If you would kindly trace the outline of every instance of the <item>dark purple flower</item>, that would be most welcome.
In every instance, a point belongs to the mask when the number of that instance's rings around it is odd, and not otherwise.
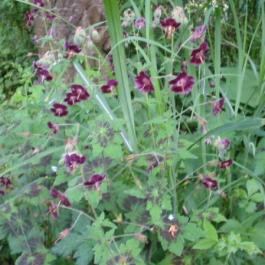
[[[136,29],[140,30],[144,28],[146,24],[145,18],[144,17],[140,17],[136,19],[134,24]]]
[[[67,52],[67,53],[66,57],[69,58],[73,57],[76,54],[81,52],[81,48],[77,45],[73,43],[70,43],[66,42],[65,44],[65,48]]]
[[[73,92],[70,92],[66,94],[66,98],[64,99],[65,103],[66,101],[68,105],[73,105],[81,101],[80,100],[79,98],[78,100],[78,96],[77,94]]]
[[[6,187],[4,188],[9,188],[12,184],[12,183],[10,179],[11,178],[4,177],[0,177],[0,184],[4,186]]]
[[[209,47],[208,45],[207,42],[203,42],[198,49],[194,49],[191,54],[191,63],[197,65],[203,64],[205,61],[207,51],[208,53]]]
[[[71,153],[73,154],[69,154],[65,155],[65,164],[67,168],[71,171],[74,171],[78,166],[79,165],[84,163],[86,159],[85,156],[76,154],[77,153]]]
[[[37,11],[38,10],[34,9],[29,11],[28,10],[25,14],[25,17],[26,25],[29,27],[33,26]]]
[[[4,190],[0,190],[0,196],[4,196],[5,195],[5,191]]]
[[[60,194],[60,191],[55,188],[52,188],[50,191],[51,196],[55,198],[58,198]]]
[[[224,110],[224,106],[225,100],[223,97],[213,103],[213,114],[216,115],[220,113]]]
[[[67,106],[59,103],[54,103],[52,109],[51,107],[51,111],[55,114],[53,115],[61,117],[63,116],[65,116],[69,113],[68,112]]]
[[[81,85],[77,84],[73,84],[72,86],[71,84],[71,92],[77,95],[77,98],[79,101],[83,100],[87,100],[90,96],[86,89]]]
[[[54,134],[58,133],[60,129],[59,125],[55,123],[49,122],[47,124],[50,129],[51,129]]]
[[[178,74],[178,76],[174,79],[170,81],[171,89],[174,92],[180,94],[185,95],[189,94],[192,90],[195,80],[193,76],[189,76],[186,72],[181,72],[183,73]]]
[[[150,93],[154,91],[154,88],[150,77],[146,72],[142,71],[136,76],[135,80],[135,84],[136,86],[141,92],[146,93]]]
[[[204,24],[201,25],[196,27],[193,31],[191,38],[192,41],[195,41],[202,38],[204,35],[207,29],[207,26]]]
[[[53,78],[49,71],[43,66],[40,64],[36,62],[35,61],[33,65],[36,70],[36,73],[38,77],[39,82],[42,83],[45,81],[51,81]]]
[[[99,174],[95,174],[91,176],[90,179],[84,182],[84,185],[89,188],[95,187],[97,190],[106,177],[105,175]]]
[[[50,215],[51,213],[51,215],[53,219],[57,219],[58,217],[58,207],[54,202],[50,202],[49,204],[49,208],[48,211]]]
[[[110,80],[106,83],[108,84],[103,85],[101,88],[102,92],[105,93],[110,93],[117,87],[118,83],[118,81],[113,79],[114,80]]]
[[[52,188],[50,192],[51,196],[60,200],[62,204],[68,207],[72,206],[71,205],[70,201],[69,200],[65,195],[55,188]]]
[[[71,207],[71,202],[69,200],[64,194],[60,193],[59,199],[63,205],[67,207]]]
[[[36,74],[37,72],[38,79],[39,77],[39,82],[42,83],[45,81],[50,81],[54,78],[52,76],[48,70],[43,68],[38,68]]]
[[[218,184],[217,180],[214,179],[209,177],[210,176],[204,176],[203,181],[202,179],[202,184],[207,188],[213,190],[217,188]]]
[[[176,22],[176,20],[172,18],[167,18],[163,20],[161,20],[161,24],[165,31],[166,35],[167,38],[170,39],[174,36],[173,35],[177,29],[178,29],[181,24],[181,23]]]
[[[53,21],[56,16],[50,13],[51,12],[46,12],[45,15],[46,17],[49,21]]]
[[[223,161],[221,161],[219,163],[219,168],[224,169],[226,169],[232,166],[233,162],[233,160],[231,159]]]
[[[4,188],[10,188],[12,184],[11,180],[9,179],[11,178],[4,177],[0,177],[0,184],[4,186],[6,187]]]
[[[42,7],[46,4],[45,3],[44,0],[33,0],[33,2],[34,4],[39,6]]]

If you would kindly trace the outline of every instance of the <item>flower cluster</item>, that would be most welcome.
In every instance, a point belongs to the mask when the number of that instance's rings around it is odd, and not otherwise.
[[[46,7],[45,6],[46,4],[44,0],[32,0],[33,4],[34,4],[39,8],[33,8],[33,9],[26,12],[25,16],[25,20],[26,24],[28,27],[32,27],[34,23],[35,19],[38,15],[40,8]],[[55,17],[55,15],[54,15],[49,12],[44,12],[45,17],[50,21],[52,21]]]
[[[71,90],[70,92],[66,94],[66,98],[64,100],[69,106],[74,105],[79,102],[87,100],[90,96],[86,89],[81,85],[77,84],[73,84],[72,86],[71,84]]]
[[[176,75],[175,79],[171,80],[169,83],[172,91],[178,94],[185,95],[189,94],[192,90],[195,83],[195,78],[187,73],[187,63],[185,63],[185,67],[182,67],[182,71]],[[154,91],[154,87],[150,77],[145,71],[141,71],[135,78],[135,86],[142,92],[146,93],[150,93]],[[192,50],[190,59],[190,63],[197,66],[205,63],[207,53],[209,49],[207,42],[203,41],[198,48]],[[167,38],[170,39],[172,38],[175,31],[180,27],[181,23],[177,22],[173,17],[169,17],[164,19],[160,21],[161,25],[164,29]],[[207,29],[206,25],[200,25],[194,29],[193,33],[190,39],[194,42],[194,41],[202,39]],[[218,102],[217,106],[215,106],[214,114],[221,111],[217,109],[218,107],[222,109],[221,102]],[[162,9],[158,7],[158,16],[160,17],[162,13]]]
[[[71,91],[70,92],[66,94],[66,98],[64,100],[67,104],[71,106],[81,101],[87,100],[90,96],[86,89],[81,85],[77,84],[73,84],[71,87]],[[54,103],[52,108],[51,109],[55,116],[60,116],[58,117],[66,116],[68,113],[68,109],[66,105],[59,103]],[[54,133],[58,132],[58,127],[54,124],[50,122],[49,121],[48,127],[52,129]]]

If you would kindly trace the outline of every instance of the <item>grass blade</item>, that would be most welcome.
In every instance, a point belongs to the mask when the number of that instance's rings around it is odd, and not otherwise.
[[[128,74],[124,46],[120,45],[112,50],[113,59],[115,70],[116,77],[119,83],[118,91],[119,99],[123,113],[127,128],[130,141],[134,150],[136,150],[137,143],[136,138],[134,119],[134,115],[132,105],[130,93]],[[112,46],[119,42],[123,39],[121,26],[120,19],[120,14],[118,5],[118,1],[114,0],[104,0],[104,4],[107,22],[109,34],[111,40]]]

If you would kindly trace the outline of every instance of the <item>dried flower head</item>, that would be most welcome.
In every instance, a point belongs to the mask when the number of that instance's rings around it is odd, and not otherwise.
[[[130,9],[126,9],[123,14],[123,17],[122,26],[126,28],[127,27],[131,26],[133,23],[135,19],[135,13],[129,8]]]
[[[175,6],[177,7],[174,7],[171,13],[171,17],[175,19],[176,21],[177,22],[183,25],[187,24],[188,22],[188,20],[185,14],[185,12],[183,8],[184,7],[179,6]]]
[[[177,236],[180,232],[181,231],[179,222],[178,222],[174,216],[172,217],[174,218],[168,218],[170,215],[167,218],[167,216],[163,218],[164,222],[164,227],[161,231],[161,236],[168,241],[170,241],[175,240]]]

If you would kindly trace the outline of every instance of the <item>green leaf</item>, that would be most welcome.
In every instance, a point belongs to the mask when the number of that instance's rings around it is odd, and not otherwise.
[[[109,144],[107,148],[105,150],[105,155],[111,158],[118,160],[122,159],[123,155],[122,149],[120,145],[116,144]]]
[[[203,239],[197,242],[193,247],[193,249],[204,250],[206,250],[212,248],[216,243],[217,242],[209,238],[204,238],[206,239]]]
[[[60,185],[61,184],[66,182],[67,180],[67,178],[64,174],[60,173],[62,174],[58,174],[56,177],[55,181],[53,185],[56,186]]]
[[[82,199],[84,195],[83,190],[81,187],[77,187],[73,188],[69,188],[66,192],[66,194],[70,201],[74,203],[77,202],[78,202]]]
[[[246,184],[248,195],[249,197],[255,193],[260,190],[260,186],[259,181],[258,183],[255,179],[251,179],[249,180],[248,180]]]
[[[211,135],[215,135],[220,134],[226,132],[233,132],[240,131],[238,132],[255,130],[261,127],[265,124],[265,119],[252,117],[253,118],[245,118],[237,119],[232,122],[227,123],[221,126],[215,128],[209,131],[198,139],[192,144],[188,147],[188,151],[189,150],[198,143],[205,138],[206,138]]]
[[[154,204],[150,202],[148,202],[147,206],[147,210],[149,210],[151,217],[152,223],[156,225],[161,226],[163,222],[162,221],[162,217],[161,219],[162,214],[162,210],[160,206],[156,204]]]
[[[94,190],[90,190],[85,192],[85,197],[86,199],[93,208],[96,208],[99,203],[101,198],[101,194],[98,191]]]
[[[203,231],[194,223],[188,223],[184,228],[183,235],[185,239],[192,241],[197,241],[199,238],[203,236]]]
[[[181,256],[182,253],[184,248],[184,238],[180,235],[178,235],[175,241],[171,243],[170,243],[169,247],[169,251],[173,253],[177,256]]]
[[[254,158],[254,173],[258,176],[263,175],[265,172],[265,168],[264,164],[265,158],[265,152],[259,152],[259,154],[258,152]]]
[[[205,232],[205,235],[207,238],[217,242],[218,240],[218,236],[217,232],[215,228],[209,221],[205,219],[203,223],[203,227]]]

